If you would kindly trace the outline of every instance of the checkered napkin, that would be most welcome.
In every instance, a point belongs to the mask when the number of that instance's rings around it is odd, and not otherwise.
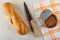
[[[39,25],[41,29],[42,35],[44,40],[60,40],[60,0],[47,0],[43,1],[39,3],[33,4],[33,8],[35,8],[33,10],[35,13],[36,18],[34,18],[38,21],[37,22]],[[40,16],[41,12],[45,9],[50,9],[53,13],[54,14],[55,14],[58,20],[58,24],[53,28],[48,28],[44,27],[44,25],[40,18]]]

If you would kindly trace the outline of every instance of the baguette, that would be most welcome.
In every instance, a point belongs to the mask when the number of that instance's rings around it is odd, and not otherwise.
[[[3,11],[5,12],[5,16],[6,15],[13,26],[19,34],[23,35],[27,33],[28,33],[28,27],[27,26],[22,19],[18,14],[16,11],[16,10],[12,4],[8,2],[7,2],[3,4]]]

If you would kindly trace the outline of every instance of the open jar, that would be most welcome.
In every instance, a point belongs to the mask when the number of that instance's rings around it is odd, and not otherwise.
[[[42,21],[43,21],[47,28],[52,28],[56,26],[57,24],[57,17],[53,14],[51,10],[47,9],[46,9],[41,13],[40,17]]]

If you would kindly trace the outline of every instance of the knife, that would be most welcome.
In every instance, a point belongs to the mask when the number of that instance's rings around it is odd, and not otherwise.
[[[39,34],[38,29],[37,29],[33,19],[32,16],[31,16],[29,11],[25,2],[24,3],[25,10],[26,12],[27,18],[29,22],[30,27],[32,28],[33,32],[36,37],[40,35]]]

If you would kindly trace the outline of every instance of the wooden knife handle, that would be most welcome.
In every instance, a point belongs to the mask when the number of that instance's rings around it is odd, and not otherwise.
[[[37,38],[39,35],[39,33],[37,28],[33,20],[30,21],[30,22],[32,26],[33,32],[34,30],[34,34]]]
[[[7,2],[3,4],[3,10],[7,16],[13,26],[19,34],[23,35],[27,33],[28,31],[28,27],[27,26],[22,19],[18,14],[12,4],[8,2]]]

